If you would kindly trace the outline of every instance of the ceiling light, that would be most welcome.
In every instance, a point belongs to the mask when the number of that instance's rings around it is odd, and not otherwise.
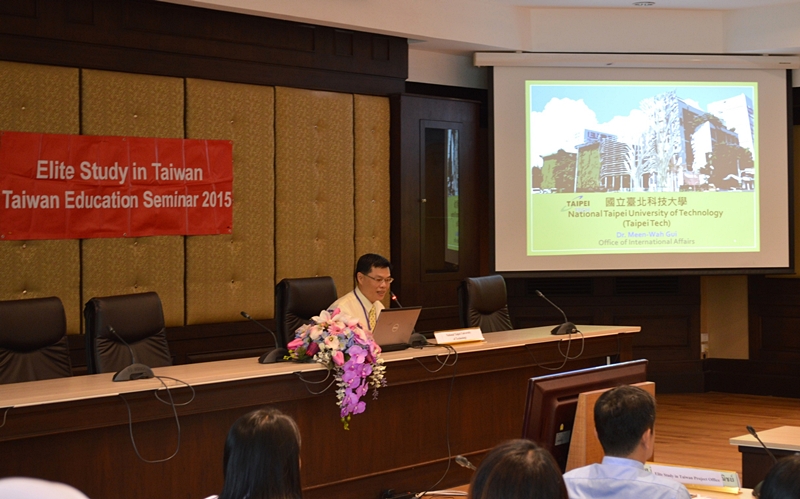
[[[655,2],[651,1],[641,1],[637,2],[634,2],[633,5],[636,6],[643,7],[647,7],[654,6],[655,4]]]

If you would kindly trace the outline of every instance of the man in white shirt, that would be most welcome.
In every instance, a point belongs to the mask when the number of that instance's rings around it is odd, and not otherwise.
[[[329,310],[340,309],[342,313],[354,318],[358,319],[363,328],[372,331],[379,315],[384,306],[382,302],[393,279],[391,275],[391,263],[385,258],[379,255],[370,253],[361,256],[357,263],[354,275],[356,283],[355,289],[340,298],[328,307]]]
[[[644,463],[652,454],[655,440],[654,429],[656,407],[654,398],[642,388],[624,385],[610,390],[600,396],[594,408],[594,416],[597,435],[605,454],[601,464],[593,464],[567,472],[564,476],[570,499],[595,499],[606,498],[629,499],[690,499],[690,494],[682,484],[653,474],[644,470]]]

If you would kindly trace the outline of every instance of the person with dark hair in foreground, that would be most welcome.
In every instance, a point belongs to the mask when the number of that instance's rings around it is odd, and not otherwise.
[[[624,385],[607,391],[599,397],[594,408],[594,417],[597,435],[605,454],[601,464],[593,464],[567,472],[564,476],[570,499],[616,498],[621,499],[690,499],[690,494],[682,484],[644,471],[644,463],[652,455],[655,439],[654,428],[656,412],[655,399],[642,388]]]
[[[230,429],[225,445],[223,461],[224,484],[221,494],[207,499],[301,499],[300,464],[300,434],[294,419],[275,409],[267,408],[251,412],[239,418]]]
[[[482,462],[473,476],[469,490],[469,499],[568,499],[567,491],[559,468],[553,457],[546,450],[529,440],[517,439],[500,444],[491,451]]]
[[[387,259],[380,255],[369,253],[361,256],[357,262],[354,274],[356,285],[354,289],[337,300],[328,307],[329,311],[339,308],[341,312],[353,318],[357,319],[363,328],[372,331],[384,306],[381,301],[385,296],[393,279],[391,275],[392,265]]]
[[[800,498],[800,455],[797,454],[780,459],[770,470],[763,481],[758,497],[761,499],[795,499]]]

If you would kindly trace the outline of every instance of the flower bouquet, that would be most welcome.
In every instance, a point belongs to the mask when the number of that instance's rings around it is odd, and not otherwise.
[[[386,385],[384,363],[380,355],[381,349],[373,339],[371,333],[363,329],[357,320],[337,310],[322,310],[319,315],[312,318],[315,323],[301,326],[295,333],[295,339],[288,343],[289,359],[305,362],[315,361],[334,371],[336,387],[337,401],[344,429],[349,431],[349,422],[352,415],[364,412],[366,403],[360,399],[368,392],[369,388],[373,388],[373,399],[377,398],[379,388]]]

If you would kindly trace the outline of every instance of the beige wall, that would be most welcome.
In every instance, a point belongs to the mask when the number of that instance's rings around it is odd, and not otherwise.
[[[701,281],[701,335],[707,335],[708,341],[708,351],[706,355],[710,358],[745,359],[749,358],[748,331],[748,285],[747,276],[702,276]]]
[[[49,133],[221,139],[233,141],[234,183],[234,225],[232,235],[180,236],[52,241],[0,242],[0,300],[58,296],[65,304],[69,333],[80,333],[83,304],[93,297],[152,291],[161,295],[167,326],[243,320],[238,312],[245,309],[255,318],[274,317],[274,284],[283,277],[333,275],[341,295],[350,289],[355,258],[366,251],[389,255],[389,104],[386,98],[111,72],[0,62],[0,130]]]

